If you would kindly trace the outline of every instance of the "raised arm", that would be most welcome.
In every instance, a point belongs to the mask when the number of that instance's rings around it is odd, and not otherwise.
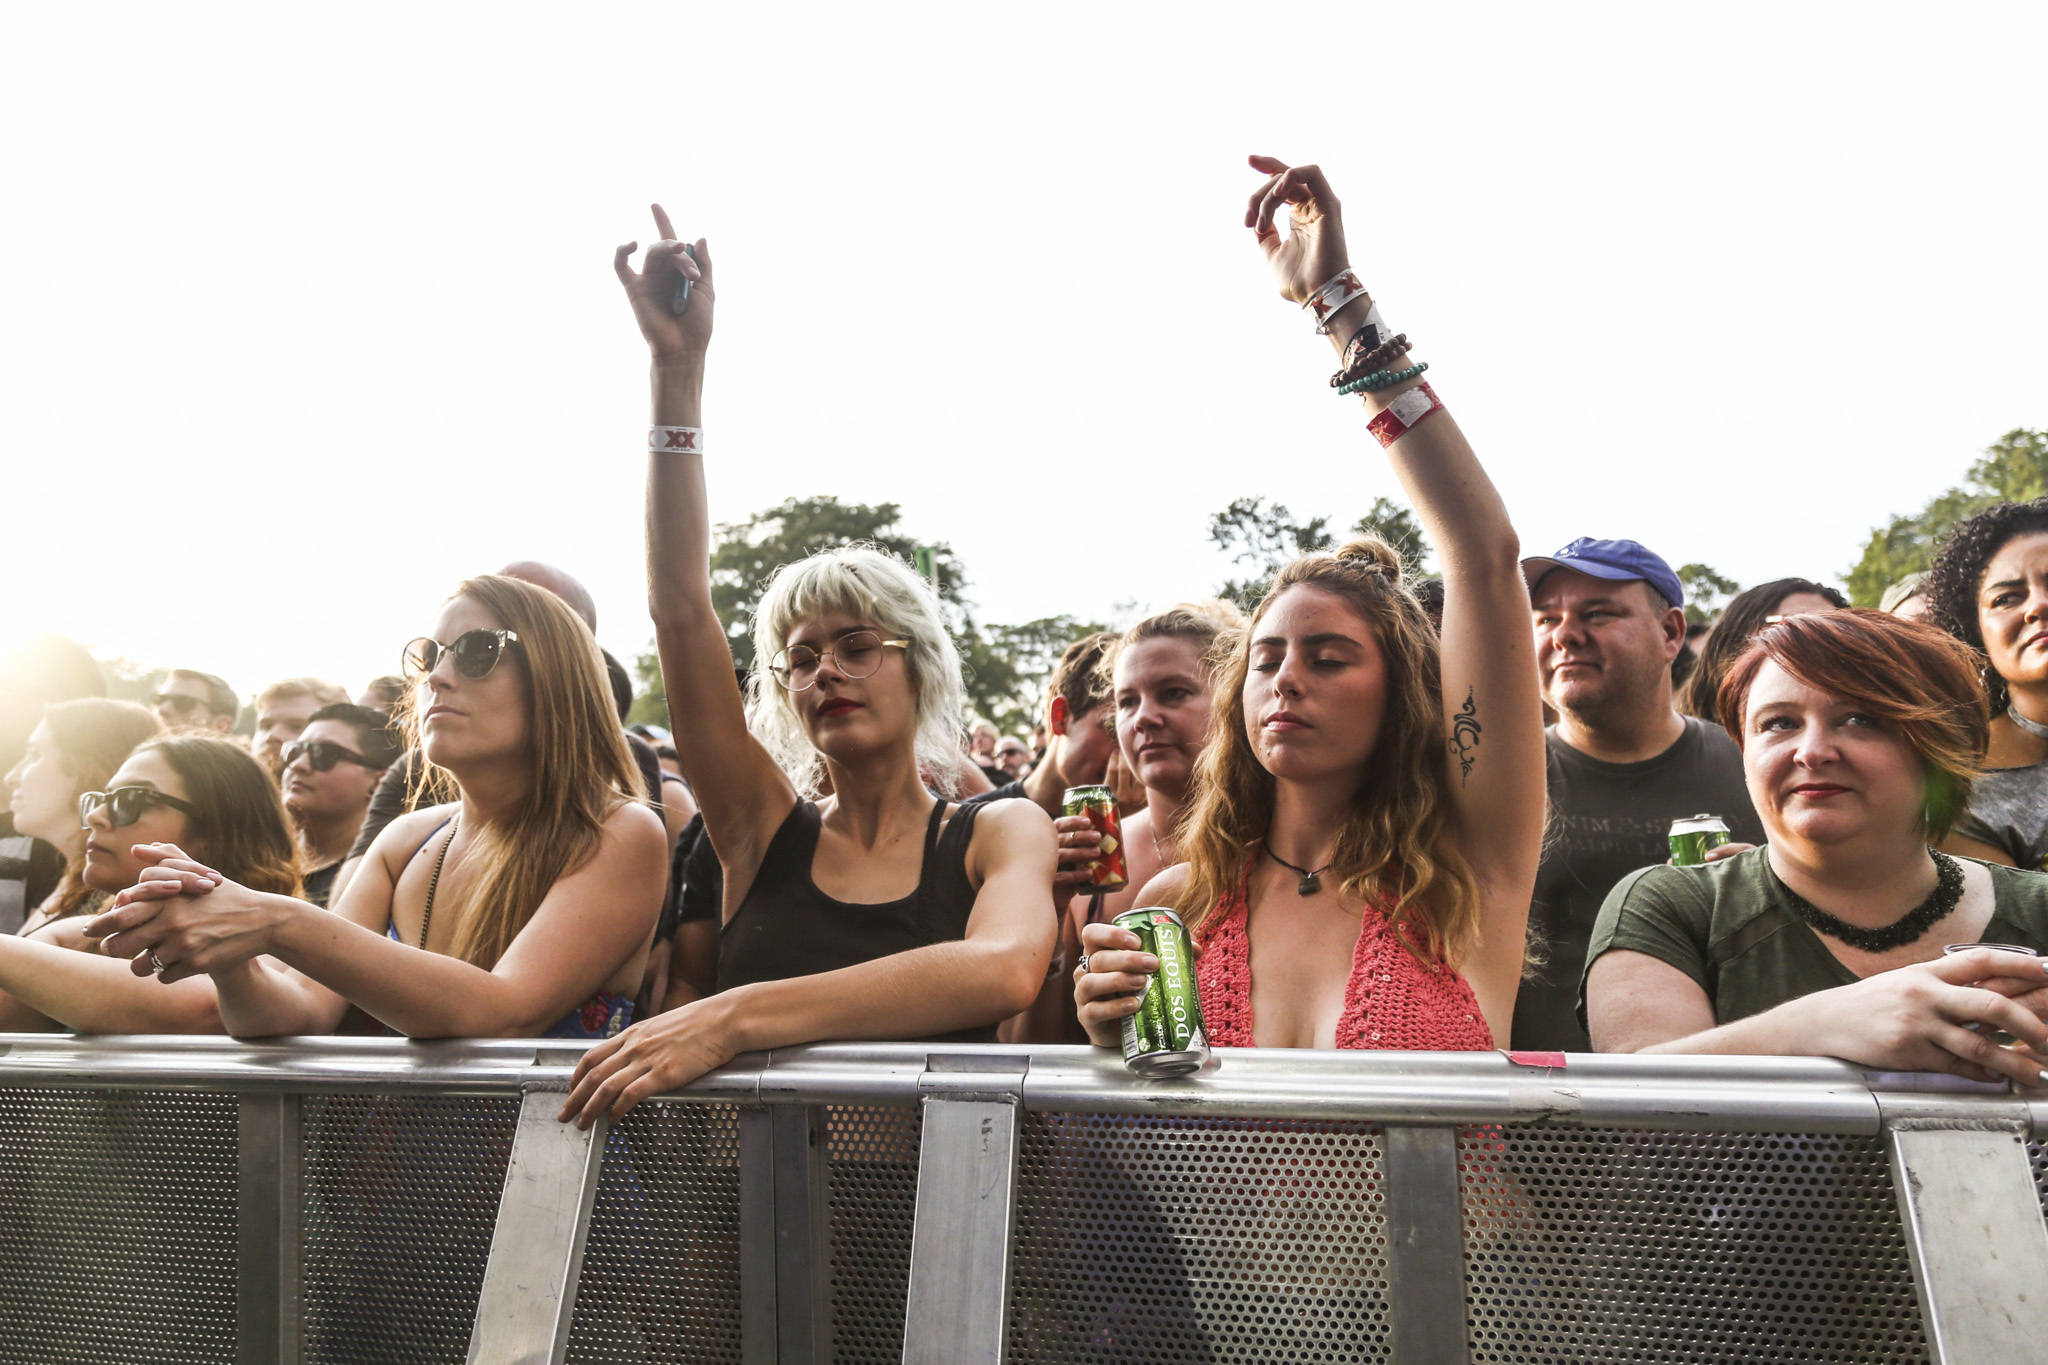
[[[652,210],[663,239],[650,246],[640,272],[629,263],[637,242],[618,247],[614,265],[651,353],[652,410],[646,501],[646,545],[650,608],[671,712],[678,718],[673,740],[730,883],[749,886],[767,843],[796,800],[796,791],[767,752],[749,733],[725,631],[712,605],[710,570],[711,532],[704,473],[701,391],[715,303],[712,262],[705,240],[686,249],[659,205]],[[678,281],[686,277],[693,287],[684,313],[673,311]]]
[[[1520,570],[1518,541],[1505,506],[1458,426],[1426,378],[1411,377],[1363,395],[1368,423],[1443,562],[1445,593],[1441,654],[1447,769],[1465,851],[1480,881],[1484,898],[1482,947],[1464,969],[1493,1019],[1502,992],[1510,1005],[1521,973],[1527,915],[1540,853],[1545,789],[1541,710],[1527,592]],[[1269,177],[1249,202],[1246,219],[1272,266],[1283,297],[1303,304],[1350,269],[1339,204],[1319,169],[1256,156],[1250,164]],[[1323,300],[1340,302],[1324,323],[1340,359],[1376,309],[1368,293],[1341,284]],[[1415,355],[1396,355],[1385,364],[1397,373],[1419,362]],[[1284,206],[1291,230],[1283,237],[1273,221]]]

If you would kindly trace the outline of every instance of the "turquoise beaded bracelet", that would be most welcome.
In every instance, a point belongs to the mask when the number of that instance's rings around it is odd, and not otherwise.
[[[1402,370],[1380,370],[1360,377],[1338,387],[1337,392],[1340,397],[1359,392],[1377,392],[1421,375],[1430,368],[1426,361]]]

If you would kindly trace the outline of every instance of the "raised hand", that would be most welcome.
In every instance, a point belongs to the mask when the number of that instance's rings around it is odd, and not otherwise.
[[[1268,177],[1250,199],[1245,218],[1273,269],[1282,297],[1294,303],[1304,303],[1312,293],[1350,265],[1341,220],[1341,206],[1317,165],[1291,166],[1277,158],[1255,155],[1249,158],[1250,166]],[[1283,238],[1274,221],[1283,204],[1289,209],[1289,231]]]
[[[712,265],[706,240],[700,238],[694,245],[695,259],[677,238],[666,212],[657,204],[651,207],[661,239],[649,245],[641,270],[635,272],[629,260],[639,243],[630,241],[615,250],[615,268],[656,363],[706,351],[711,337],[715,297],[712,282]],[[679,277],[692,281],[692,291],[687,309],[679,316],[672,310]]]

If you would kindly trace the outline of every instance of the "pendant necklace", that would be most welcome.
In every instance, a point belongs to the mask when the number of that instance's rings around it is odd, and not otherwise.
[[[2040,724],[2021,714],[2015,706],[2009,706],[2005,716],[2016,726],[2025,732],[2037,738],[2048,739],[2048,725]]]
[[[1852,925],[1808,902],[1783,882],[1772,868],[1772,877],[1800,919],[1813,929],[1865,953],[1882,953],[1914,942],[1955,909],[1964,888],[1963,870],[1956,860],[1934,849],[1929,850],[1938,874],[1937,886],[1924,902],[1889,925],[1874,929]]]
[[[1266,846],[1265,851],[1276,863],[1297,873],[1300,879],[1297,888],[1298,894],[1304,897],[1314,894],[1321,889],[1320,875],[1334,865],[1326,863],[1323,868],[1312,870],[1297,866],[1280,857],[1271,850],[1270,846]]]

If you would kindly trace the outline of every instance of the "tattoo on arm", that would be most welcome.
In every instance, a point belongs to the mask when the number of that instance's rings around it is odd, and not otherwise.
[[[1453,718],[1449,743],[1461,766],[1461,787],[1468,778],[1476,758],[1476,753],[1483,727],[1477,718],[1474,692],[1468,688],[1468,697],[1462,708]]]

